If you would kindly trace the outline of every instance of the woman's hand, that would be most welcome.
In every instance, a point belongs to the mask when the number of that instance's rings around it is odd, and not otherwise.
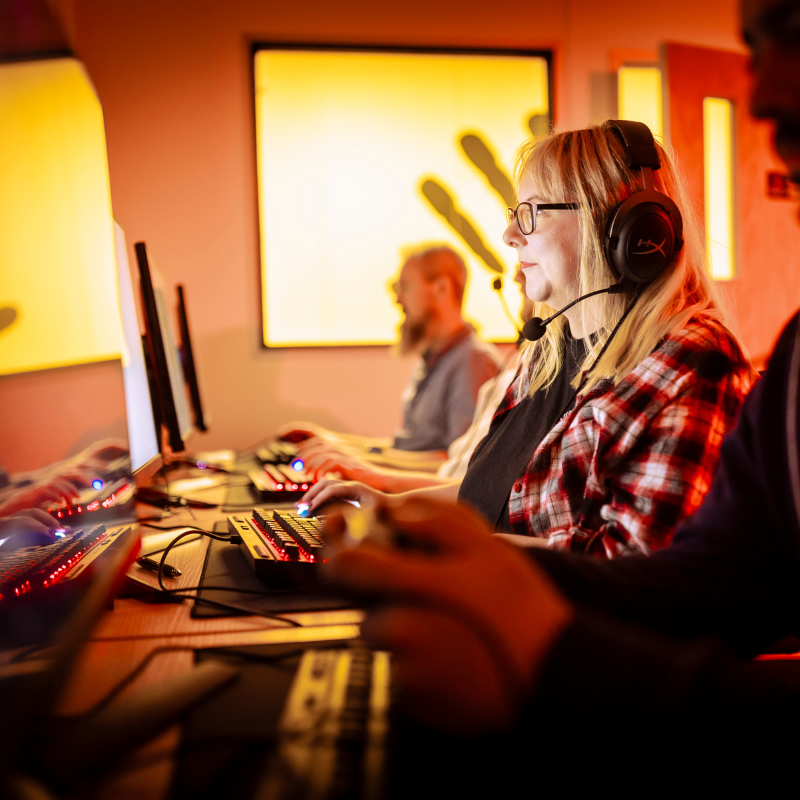
[[[307,506],[307,515],[312,516],[324,504],[331,501],[356,501],[363,505],[373,505],[379,502],[390,503],[389,496],[364,484],[356,482],[345,482],[329,479],[315,484],[301,499],[297,505]]]
[[[356,596],[371,599],[362,634],[374,646],[393,652],[393,673],[399,686],[401,700],[409,714],[427,724],[453,732],[477,733],[511,728],[533,689],[542,664],[553,643],[572,620],[572,608],[549,581],[521,551],[492,536],[488,525],[468,508],[422,498],[416,498],[377,507],[382,522],[394,530],[401,547],[386,547],[367,537],[357,548],[333,548],[327,571],[333,582]],[[333,540],[344,530],[343,518],[335,514],[328,520]]]
[[[366,461],[340,448],[325,443],[318,439],[313,439],[298,446],[299,455],[305,463],[304,472],[312,476],[317,481],[335,472],[343,480],[355,480],[370,484],[370,479],[374,477],[374,472]]]

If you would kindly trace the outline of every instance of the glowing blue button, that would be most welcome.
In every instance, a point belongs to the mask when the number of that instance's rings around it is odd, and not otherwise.
[[[297,471],[302,471],[305,466],[303,459],[297,458],[291,462],[291,468]]]
[[[92,481],[92,487],[97,490],[98,490],[102,489],[104,484],[102,480],[98,479],[96,479]]]

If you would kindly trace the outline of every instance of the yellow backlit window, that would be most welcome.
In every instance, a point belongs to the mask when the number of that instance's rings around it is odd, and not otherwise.
[[[733,103],[725,99],[708,97],[703,100],[704,172],[706,252],[712,275],[716,280],[729,280],[735,277],[735,244],[733,194]]]
[[[550,117],[548,59],[545,55],[418,53],[278,49],[264,48],[254,55],[264,343],[270,346],[382,344],[394,341],[401,317],[389,288],[399,266],[401,248],[423,242],[448,242],[465,257],[470,275],[465,301],[465,315],[486,339],[509,342],[517,337],[490,286],[499,273],[504,277],[504,295],[514,313],[520,306],[520,290],[513,282],[516,257],[502,242],[506,207],[514,201],[509,179],[514,152],[526,138],[547,132]],[[481,256],[464,243],[471,238]]]
[[[663,116],[661,71],[658,67],[642,66],[625,66],[618,69],[618,113],[620,119],[638,121],[647,124],[656,139],[663,144]]]
[[[108,172],[102,112],[98,100],[81,64],[73,59],[55,59],[25,63],[0,65],[0,289],[0,374],[5,374],[120,357],[120,321]]]

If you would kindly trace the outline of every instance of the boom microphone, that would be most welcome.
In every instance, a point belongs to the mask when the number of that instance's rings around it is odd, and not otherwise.
[[[543,321],[540,317],[533,317],[524,324],[522,331],[524,338],[530,341],[536,341],[544,336],[546,327],[549,323],[578,303],[593,296],[603,293],[616,294],[624,292],[631,288],[631,282],[624,279],[609,287],[591,292],[578,298]]]

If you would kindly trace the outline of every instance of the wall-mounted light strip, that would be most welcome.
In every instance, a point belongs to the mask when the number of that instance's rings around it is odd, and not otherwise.
[[[663,114],[661,70],[657,67],[641,66],[625,66],[618,69],[618,115],[620,119],[638,121],[647,124],[659,142],[663,144]]]
[[[735,278],[735,241],[733,203],[733,104],[727,99],[707,97],[703,102],[704,169],[706,252],[712,276],[715,280],[729,280]]]

